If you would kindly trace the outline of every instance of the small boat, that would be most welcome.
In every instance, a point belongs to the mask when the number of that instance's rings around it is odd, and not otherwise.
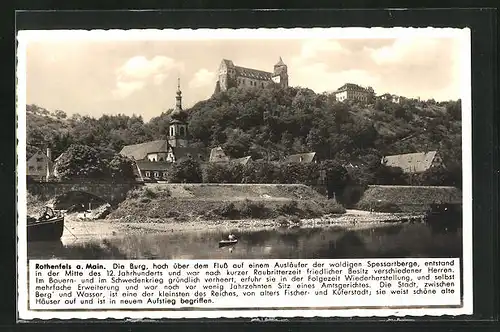
[[[232,240],[223,240],[219,241],[219,248],[229,246],[234,245],[239,241],[236,239]]]
[[[223,240],[219,241],[219,248],[229,246],[235,245],[238,241],[236,237],[232,234],[230,234],[227,240]]]
[[[51,207],[47,206],[44,212],[38,219],[28,216],[27,219],[27,239],[29,242],[40,241],[59,241],[62,236],[64,229],[64,216],[60,213],[54,211]]]

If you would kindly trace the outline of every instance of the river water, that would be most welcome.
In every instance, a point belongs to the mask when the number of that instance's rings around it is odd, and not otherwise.
[[[462,229],[440,229],[432,228],[423,223],[406,223],[368,229],[350,230],[339,228],[303,228],[280,230],[243,231],[236,229],[225,232],[220,231],[192,232],[169,232],[113,236],[76,242],[67,241],[53,243],[34,242],[28,244],[28,258],[35,259],[232,259],[263,259],[267,258],[290,259],[367,258],[441,257],[462,257]],[[238,237],[238,243],[232,247],[219,248],[218,241],[227,238],[230,231]]]

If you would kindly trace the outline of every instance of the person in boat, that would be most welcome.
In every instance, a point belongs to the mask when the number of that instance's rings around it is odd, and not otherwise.
[[[47,207],[46,208],[40,219],[41,220],[49,220],[55,217],[54,211],[51,208]]]
[[[231,241],[236,240],[236,239],[235,235],[231,234],[228,235],[228,240]]]

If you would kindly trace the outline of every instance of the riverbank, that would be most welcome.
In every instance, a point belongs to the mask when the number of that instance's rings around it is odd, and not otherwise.
[[[127,235],[140,235],[154,233],[178,233],[205,232],[209,231],[220,232],[254,231],[293,228],[339,228],[348,231],[392,226],[396,223],[403,223],[411,220],[418,220],[423,216],[412,214],[381,213],[352,210],[347,210],[345,214],[331,215],[315,218],[300,219],[299,223],[282,224],[283,218],[263,219],[217,220],[206,220],[199,217],[195,219],[180,222],[173,218],[160,219],[156,218],[143,219],[139,222],[134,222],[131,216],[125,221],[121,219],[107,219],[89,220],[81,219],[81,214],[70,214],[66,216],[65,231],[62,240],[75,240],[105,238]]]

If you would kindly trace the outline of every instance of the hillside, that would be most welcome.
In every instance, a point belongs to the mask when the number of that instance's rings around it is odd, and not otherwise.
[[[273,87],[265,89],[230,89],[198,103],[187,111],[192,144],[205,147],[222,146],[228,155],[235,158],[250,155],[255,159],[262,158],[276,160],[288,154],[310,151],[316,151],[319,158],[346,161],[357,159],[368,161],[378,160],[381,155],[440,149],[447,164],[461,165],[461,119],[460,101],[436,102],[432,100],[427,101],[405,100],[400,104],[379,100],[366,104],[358,102],[337,102],[332,95],[315,93],[310,89]],[[73,143],[103,147],[118,151],[125,145],[164,138],[168,129],[169,115],[164,113],[146,123],[138,116],[117,115],[113,116],[104,115],[97,119],[93,117],[74,115],[68,119],[63,111],[50,112],[36,105],[28,105],[27,110],[28,129],[28,145],[43,149],[51,145],[55,157]]]

